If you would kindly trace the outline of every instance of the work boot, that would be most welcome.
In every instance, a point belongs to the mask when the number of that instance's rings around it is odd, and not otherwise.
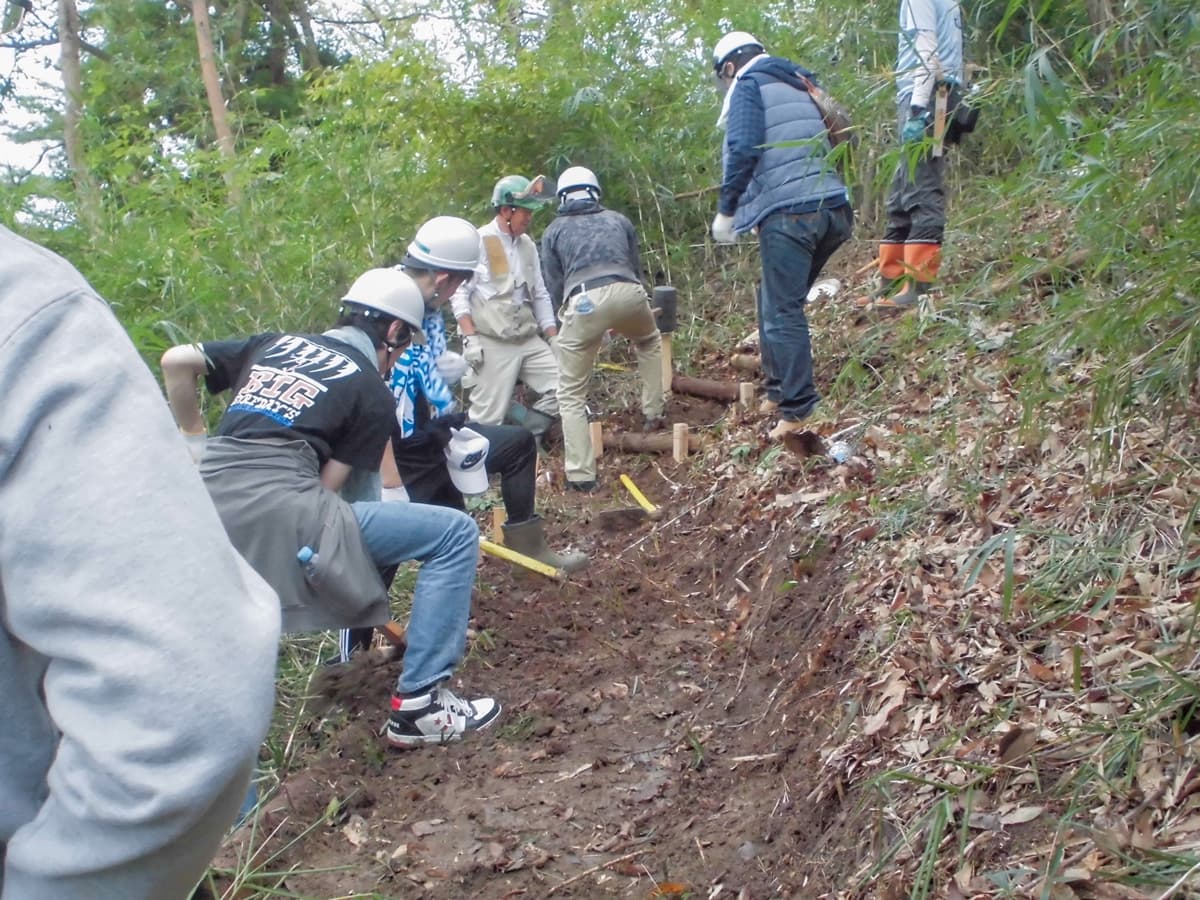
[[[758,410],[760,414],[769,414],[775,412],[779,407],[779,402],[771,399],[769,397],[765,397],[759,402]]]
[[[907,273],[905,283],[900,291],[892,295],[875,301],[873,308],[885,312],[903,312],[916,307],[921,297],[929,292],[940,268],[941,254],[941,245],[934,243],[911,243],[904,245],[904,265]]]
[[[545,538],[542,518],[536,515],[524,522],[503,524],[504,545],[513,550],[568,573],[578,571],[586,567],[589,561],[585,553],[575,552],[559,554],[550,549]]]
[[[872,280],[872,285],[867,294],[854,298],[853,305],[859,309],[866,309],[875,305],[889,296],[894,290],[900,279],[909,271],[906,265],[907,244],[883,241],[879,247],[878,269]]]
[[[548,431],[557,420],[557,418],[514,401],[505,415],[506,422],[524,427],[533,434],[539,451],[546,452],[545,442]]]

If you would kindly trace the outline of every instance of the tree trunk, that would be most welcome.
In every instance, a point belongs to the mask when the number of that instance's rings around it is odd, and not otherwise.
[[[521,26],[523,11],[523,5],[522,0],[495,0],[497,19],[501,40],[515,61],[519,56],[521,51]]]
[[[264,6],[269,16],[268,35],[268,52],[266,62],[272,85],[281,86],[287,83],[288,27],[291,23],[283,0],[267,0]]]
[[[195,24],[202,75],[220,151],[223,157],[230,163],[235,159],[234,139],[229,125],[217,67],[206,0],[192,0],[192,8]],[[238,193],[234,184],[232,168],[227,166],[225,174],[226,182],[230,189],[232,200],[237,201]]]
[[[72,176],[77,198],[77,210],[80,221],[89,235],[95,236],[98,220],[98,191],[94,184],[84,155],[80,129],[82,94],[82,83],[80,57],[79,16],[75,0],[59,0],[59,32],[61,48],[60,64],[63,78],[65,99],[63,129],[65,153]]]
[[[299,22],[302,35],[301,48],[302,68],[306,73],[321,68],[319,53],[306,0],[292,0],[292,5],[296,18]]]

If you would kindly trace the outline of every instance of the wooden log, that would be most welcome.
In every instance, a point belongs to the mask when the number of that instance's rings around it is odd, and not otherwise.
[[[736,353],[731,355],[730,359],[730,363],[733,368],[743,371],[755,373],[761,371],[761,358],[758,354]]]
[[[993,279],[989,284],[987,290],[990,295],[1002,294],[1025,285],[1046,282],[1084,268],[1093,255],[1087,250],[1075,250],[1064,259],[1044,260],[1030,260],[1027,268]]]
[[[605,430],[604,435],[605,446],[610,452],[627,453],[672,453],[675,445],[673,432],[659,432],[646,434],[633,432],[613,432]],[[704,441],[701,435],[688,433],[688,452],[697,452],[703,447]]]
[[[689,440],[688,425],[685,423],[676,423],[673,428],[673,457],[677,463],[685,462],[689,451]]]
[[[738,384],[697,378],[675,374],[670,385],[675,392],[734,403],[738,398]]]

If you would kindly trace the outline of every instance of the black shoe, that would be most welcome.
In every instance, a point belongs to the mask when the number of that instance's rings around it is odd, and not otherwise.
[[[655,416],[657,417],[646,418],[642,429],[644,433],[651,433],[666,429],[666,421],[665,416]]]
[[[597,480],[575,481],[567,481],[566,483],[568,489],[582,493],[593,493],[597,488]]]

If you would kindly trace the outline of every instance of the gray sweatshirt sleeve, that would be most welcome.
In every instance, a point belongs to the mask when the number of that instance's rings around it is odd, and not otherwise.
[[[531,286],[531,305],[534,316],[540,329],[544,333],[551,328],[558,328],[550,293],[543,276],[540,257],[534,269],[535,284]]]
[[[272,709],[280,609],[276,597],[234,552],[149,371],[106,305],[58,258],[0,228],[0,494],[0,810],[0,897],[9,898],[183,898],[202,874],[239,805]]]
[[[552,222],[543,236],[540,249],[542,277],[553,304],[560,307],[566,299],[562,296],[564,287],[562,266],[554,240],[554,223]]]

